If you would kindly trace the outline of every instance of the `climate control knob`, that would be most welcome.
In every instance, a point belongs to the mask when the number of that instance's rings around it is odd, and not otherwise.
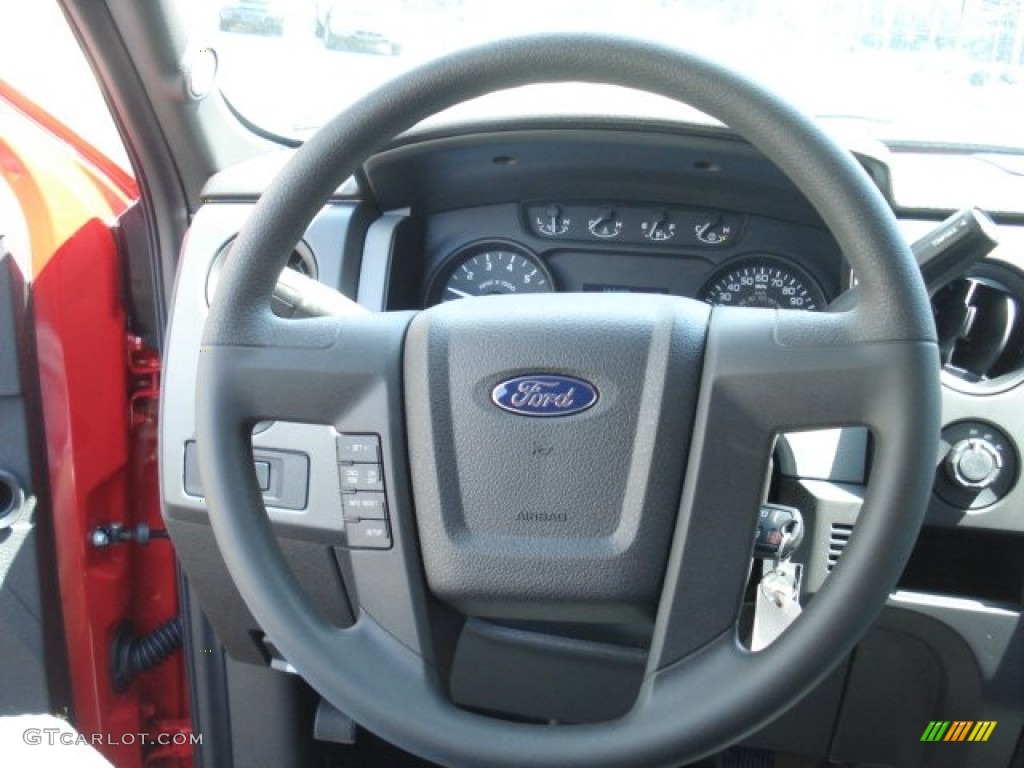
[[[953,445],[946,458],[946,469],[951,479],[965,489],[983,489],[992,485],[998,477],[1002,468],[1002,458],[996,446],[982,438],[969,438],[960,441]]]

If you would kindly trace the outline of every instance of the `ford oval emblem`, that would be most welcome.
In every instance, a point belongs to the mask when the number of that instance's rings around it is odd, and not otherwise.
[[[598,401],[599,391],[589,382],[575,377],[551,374],[530,374],[506,380],[498,384],[492,391],[492,400],[500,409],[520,415],[538,417],[560,417],[579,413],[593,406]]]

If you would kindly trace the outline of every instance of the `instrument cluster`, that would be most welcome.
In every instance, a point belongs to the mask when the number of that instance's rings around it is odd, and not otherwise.
[[[747,216],[738,212],[659,205],[542,202],[519,206],[521,238],[484,237],[459,245],[443,256],[425,285],[424,305],[485,295],[566,291],[664,293],[684,295],[718,305],[821,311],[835,290],[825,291],[821,279],[789,253],[766,249],[749,230]],[[681,270],[691,272],[675,280],[671,273]]]

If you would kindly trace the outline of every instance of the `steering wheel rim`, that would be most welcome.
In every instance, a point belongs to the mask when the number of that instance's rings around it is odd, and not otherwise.
[[[205,324],[197,387],[197,442],[214,535],[238,590],[269,637],[314,688],[358,722],[412,752],[445,764],[626,766],[691,761],[754,730],[813,686],[849,651],[885,602],[910,552],[927,503],[939,415],[938,360],[928,298],[914,261],[885,202],[852,158],[791,107],[746,80],[704,59],[655,45],[604,36],[555,35],[500,42],[462,51],[409,72],[349,108],[307,141],[263,196],[235,244]],[[445,699],[431,662],[365,609],[349,629],[332,627],[318,614],[291,575],[276,544],[252,475],[249,428],[256,419],[282,417],[272,388],[257,373],[296,367],[325,394],[331,386],[370,389],[360,356],[384,376],[401,380],[401,361],[382,362],[375,349],[402,350],[412,317],[388,314],[348,320],[279,321],[269,312],[270,294],[288,253],[338,184],[391,138],[442,109],[488,92],[526,84],[571,80],[607,83],[651,91],[692,105],[736,130],[786,173],[818,211],[861,278],[858,308],[836,316],[715,311],[709,327],[694,442],[683,498],[700,494],[715,448],[703,439],[727,406],[764,404],[782,412],[758,427],[766,434],[804,425],[795,396],[779,394],[775,404],[751,380],[755,358],[761,383],[792,387],[796,373],[833,388],[827,396],[854,403],[846,410],[818,398],[811,404],[825,423],[866,423],[877,438],[875,467],[856,534],[838,567],[799,621],[763,653],[741,652],[734,633],[722,632],[695,645],[680,641],[675,624],[691,593],[669,586],[700,540],[701,531],[679,527],[669,560],[648,676],[632,712],[610,723],[552,728],[505,722],[462,711]],[[290,419],[337,423],[338,406],[321,395],[291,409]],[[409,573],[421,568],[416,551],[408,553]],[[385,401],[401,413],[402,398],[394,392]],[[409,603],[422,602],[425,593],[410,590]],[[785,361],[765,360],[765,349]]]

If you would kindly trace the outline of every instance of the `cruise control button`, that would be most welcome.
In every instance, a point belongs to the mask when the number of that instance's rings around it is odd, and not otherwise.
[[[345,528],[349,548],[376,549],[388,549],[391,545],[391,539],[388,522],[368,520],[358,522],[346,523]]]
[[[380,444],[379,437],[375,435],[357,434],[341,434],[336,439],[337,462],[342,463],[348,462],[361,463],[380,463]]]
[[[374,520],[387,520],[387,510],[385,498],[383,493],[366,492],[365,491],[342,495],[343,514],[345,521]]]
[[[379,464],[355,464],[339,466],[339,474],[342,491],[355,491],[359,490],[374,491],[383,491],[383,482],[382,469]]]

